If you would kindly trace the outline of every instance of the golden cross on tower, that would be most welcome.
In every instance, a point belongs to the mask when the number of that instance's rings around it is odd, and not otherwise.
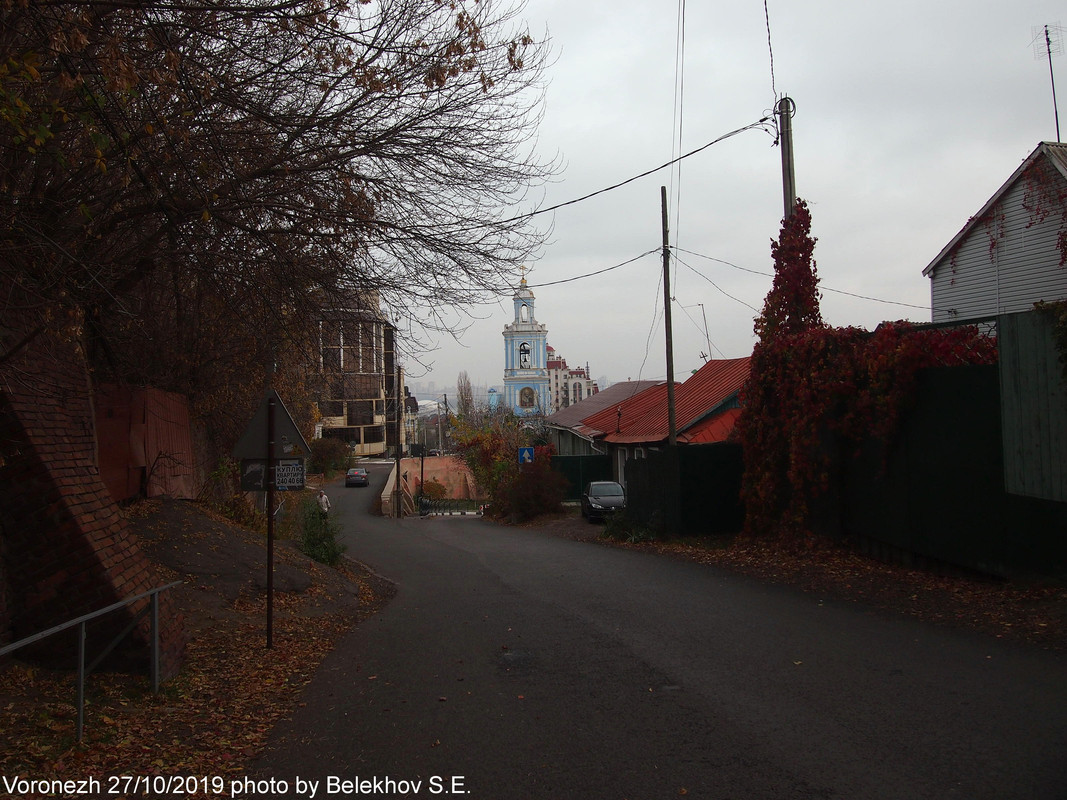
[[[520,268],[522,275],[521,281],[521,285],[526,286],[526,281],[525,274],[527,269],[525,265],[521,265]]]

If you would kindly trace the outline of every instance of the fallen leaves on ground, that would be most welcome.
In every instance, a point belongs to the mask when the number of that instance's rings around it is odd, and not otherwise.
[[[371,585],[356,567],[336,571],[311,563],[303,564],[316,582],[304,593],[275,593],[272,649],[265,648],[266,597],[264,592],[245,588],[223,613],[195,611],[185,619],[189,641],[181,674],[163,684],[160,694],[152,694],[150,680],[144,675],[103,672],[88,676],[83,743],[76,743],[76,690],[74,673],[15,662],[0,674],[0,774],[35,779],[81,779],[119,775],[146,776],[240,776],[262,749],[274,724],[296,705],[298,696],[339,637],[383,602],[381,587]],[[328,570],[335,587],[339,579],[358,592],[359,601],[334,602],[322,580]],[[172,541],[180,537],[197,544],[203,538],[201,531],[183,529],[184,523],[167,532]],[[215,591],[198,580],[190,587],[197,591]],[[218,794],[201,792],[182,796],[206,797]],[[162,575],[177,574],[161,566]]]
[[[788,548],[771,541],[738,537],[699,537],[632,544],[604,539],[604,526],[588,524],[575,509],[541,519],[538,528],[563,538],[660,553],[709,565],[774,583],[793,586],[820,599],[860,603],[888,614],[902,614],[938,624],[975,630],[1000,638],[1031,643],[1050,650],[1067,651],[1067,587],[1063,582],[1044,577],[1008,582],[958,574],[942,574],[881,562],[829,542],[808,548]]]
[[[1011,583],[973,576],[947,575],[880,562],[832,544],[808,549],[786,549],[763,540],[698,540],[665,542],[625,546],[649,549],[720,567],[776,583],[791,585],[829,600],[856,601],[887,612],[899,613],[937,623],[974,629],[1002,638],[1022,640],[1053,650],[1067,650],[1067,588],[1061,583],[1044,579],[1023,583]]]

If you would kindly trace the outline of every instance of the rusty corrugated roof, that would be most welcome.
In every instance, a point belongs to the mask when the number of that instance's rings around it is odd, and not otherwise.
[[[583,422],[608,407],[613,408],[646,389],[656,385],[656,381],[630,381],[615,384],[547,417],[547,424],[580,432]]]
[[[687,444],[703,444],[726,441],[733,431],[742,410],[738,407],[733,407],[721,411],[710,416],[695,424],[677,438]]]
[[[625,442],[656,441],[655,432],[661,429],[666,431],[667,383],[660,383],[636,395],[605,409],[593,417],[583,421],[586,426],[600,431],[605,441],[620,443]],[[658,422],[661,416],[664,423]]]
[[[695,425],[703,424],[711,417],[725,410],[723,406],[735,396],[749,375],[750,358],[711,360],[682,384],[677,384],[675,390],[676,430],[680,433]],[[601,431],[605,441],[618,444],[655,443],[669,439],[669,426],[667,400],[667,385],[664,383],[605,409],[594,416],[583,420],[583,425],[591,431]],[[708,435],[708,431],[701,431],[700,436]]]

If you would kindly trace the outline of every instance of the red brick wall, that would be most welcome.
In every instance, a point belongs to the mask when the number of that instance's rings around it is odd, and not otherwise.
[[[7,577],[6,602],[0,602],[0,635],[15,640],[162,585],[112,500],[97,470],[95,430],[88,374],[80,349],[75,343],[40,340],[17,361],[0,366],[0,537],[0,588]],[[161,597],[160,617],[164,676],[174,675],[180,667],[185,642],[181,619],[166,592]],[[147,602],[146,598],[125,612],[115,612],[90,629],[89,655],[110,641],[109,633],[121,631]],[[73,661],[73,653],[60,636],[43,646],[44,652]],[[148,641],[149,621],[145,618],[133,634],[142,644]]]

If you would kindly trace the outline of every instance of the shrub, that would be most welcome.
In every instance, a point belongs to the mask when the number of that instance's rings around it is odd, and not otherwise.
[[[321,514],[317,502],[314,498],[307,498],[302,502],[300,516],[302,527],[300,550],[306,555],[316,561],[333,567],[339,563],[346,547],[337,541],[337,536],[340,531],[338,524],[328,516],[324,518]]]
[[[655,541],[658,539],[654,525],[642,525],[627,517],[624,512],[618,512],[607,519],[602,536],[617,541],[623,541],[633,544]]]
[[[543,514],[560,512],[568,486],[568,479],[551,468],[550,450],[546,448],[537,448],[534,462],[515,470],[502,482],[496,495],[489,498],[499,514],[515,522],[524,522]]]
[[[430,479],[421,486],[423,496],[431,500],[437,500],[444,499],[447,495],[447,488],[435,478]]]

